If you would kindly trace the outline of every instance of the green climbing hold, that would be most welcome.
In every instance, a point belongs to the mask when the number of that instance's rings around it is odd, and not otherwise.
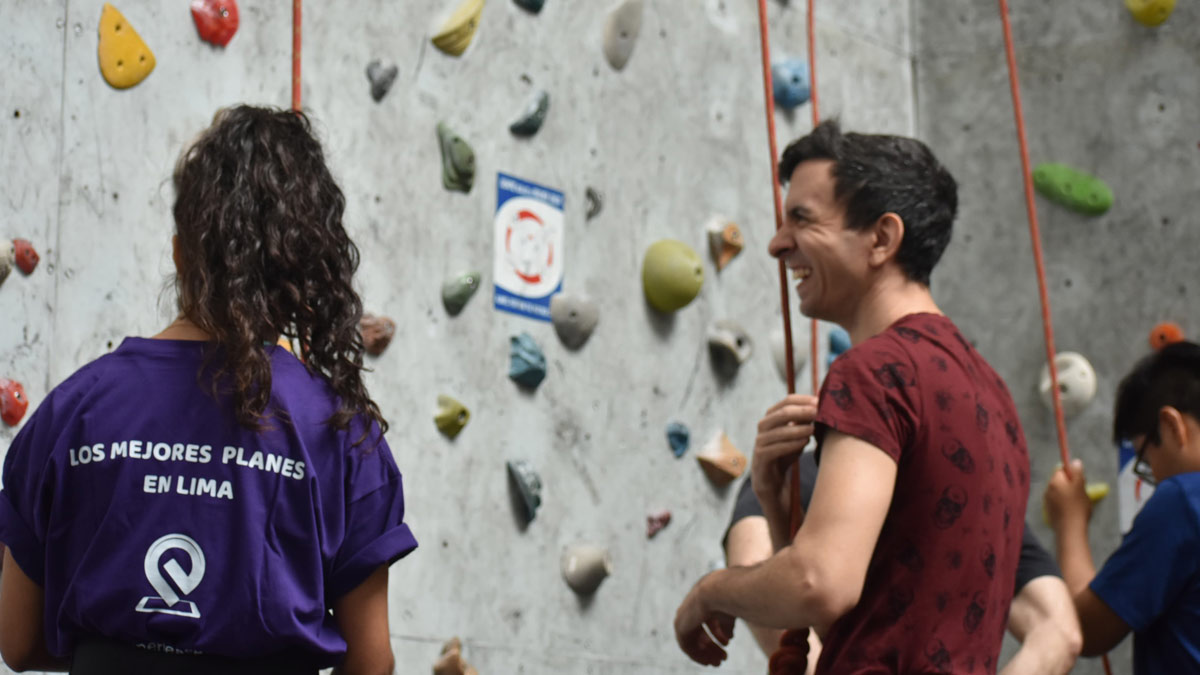
[[[437,131],[440,146],[443,165],[443,184],[448,189],[469,192],[472,188],[475,171],[475,157],[472,149],[468,143],[456,134],[443,122],[438,122]]]
[[[439,395],[437,399],[438,409],[435,415],[435,423],[440,432],[452,439],[465,427],[470,417],[469,411],[462,403],[447,395]]]
[[[1104,214],[1113,204],[1113,195],[1110,189],[1101,179],[1064,164],[1054,163],[1040,163],[1035,168],[1033,174],[1034,184],[1042,195],[1060,204],[1078,212],[1090,215]]]
[[[664,239],[653,244],[647,249],[643,263],[642,276],[645,295],[650,304],[659,311],[669,313],[680,309],[688,304],[698,295],[704,279],[703,265],[697,253],[685,243],[676,240]]]
[[[475,270],[457,274],[444,281],[442,288],[442,298],[446,311],[452,316],[459,314],[465,305],[480,286],[481,274]]]

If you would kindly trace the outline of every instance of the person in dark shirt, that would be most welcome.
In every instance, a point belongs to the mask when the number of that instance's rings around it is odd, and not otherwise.
[[[780,161],[780,179],[789,182],[782,223],[768,249],[792,271],[803,315],[836,323],[848,331],[853,346],[832,364],[819,397],[792,395],[770,408],[759,422],[752,466],[754,487],[769,527],[774,555],[757,566],[717,570],[701,579],[684,599],[674,619],[677,642],[688,656],[701,664],[720,664],[736,617],[771,628],[815,628],[823,643],[817,673],[894,673],[995,672],[1011,599],[1029,487],[1029,460],[1023,434],[1008,387],[933,301],[929,285],[931,272],[948,243],[957,206],[957,183],[922,142],[902,137],[843,133],[828,120],[788,147]],[[789,531],[788,473],[810,438],[815,438],[820,466],[810,508],[794,538]]]
[[[1013,599],[1009,614],[1008,631],[1021,642],[1021,647],[1001,671],[1002,675],[1060,675],[1070,671],[1081,649],[1081,635],[1073,604],[1057,564],[1026,524],[1023,535],[1020,560],[1017,567]],[[771,542],[762,509],[753,490],[752,479],[746,478],[739,489],[730,522],[722,541],[728,566],[747,566],[761,562],[771,556]],[[807,452],[800,456],[802,505],[806,508],[810,502],[817,472],[815,453]],[[749,625],[751,632],[765,654],[772,654],[778,647],[782,631]],[[820,652],[819,638],[810,635],[810,673],[815,663],[814,656]]]

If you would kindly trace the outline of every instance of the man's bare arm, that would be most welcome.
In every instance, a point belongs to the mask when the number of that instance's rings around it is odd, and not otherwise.
[[[710,611],[738,616],[758,625],[780,628],[812,626],[822,631],[857,604],[865,581],[866,572],[893,496],[898,465],[886,453],[865,441],[831,430],[824,440],[821,465],[809,510],[792,544],[757,566],[723,570],[706,577],[700,584],[702,604]]]
[[[1083,646],[1080,627],[1072,598],[1063,580],[1049,575],[1035,578],[1024,585],[1011,604],[1008,629],[1023,645],[1003,669],[1000,675],[1061,675],[1070,671]]]

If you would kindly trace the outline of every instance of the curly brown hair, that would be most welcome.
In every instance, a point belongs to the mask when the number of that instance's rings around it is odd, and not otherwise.
[[[327,422],[339,429],[349,429],[351,420],[362,414],[386,432],[387,424],[362,382],[364,344],[359,329],[363,304],[351,284],[360,253],[343,228],[344,196],[325,163],[322,149],[304,113],[242,105],[218,111],[211,126],[180,156],[173,178],[176,195],[173,211],[178,239],[179,265],[176,283],[180,313],[211,336],[220,355],[211,373],[214,394],[220,381],[229,383],[239,424],[257,430],[264,428],[272,381],[271,363],[264,344],[274,344],[280,335],[295,339],[306,368],[325,377],[339,399],[339,409]]]

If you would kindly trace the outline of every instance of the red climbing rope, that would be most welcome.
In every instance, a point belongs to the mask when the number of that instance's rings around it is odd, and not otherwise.
[[[1007,0],[998,0],[1001,14],[1009,78],[1023,173],[1024,190],[1040,299],[1048,364],[1051,381],[1051,392],[1061,459],[1064,472],[1070,475],[1070,453],[1055,359],[1056,353],[1054,334],[1041,240],[1034,195],[1034,189],[1018,77],[1013,38]],[[1111,667],[1107,655],[1103,655],[1103,663],[1106,674],[1111,675]]]
[[[298,112],[301,108],[301,8],[302,0],[293,0],[293,42],[292,65],[292,109]]]
[[[809,60],[812,124],[814,128],[820,123],[817,75],[815,65],[816,56],[815,21],[814,12],[815,0],[809,0],[807,7],[806,23],[807,39],[807,48]],[[811,338],[810,343],[812,390],[814,397],[819,391],[818,348],[818,324],[815,318],[811,320]],[[798,517],[793,519],[792,527],[794,532],[799,526]],[[798,495],[799,485],[797,477],[794,495]]]
[[[765,111],[770,154],[774,209],[777,231],[783,227],[783,210],[777,161],[779,157],[775,131],[774,104],[766,0],[759,0],[758,4]],[[804,673],[807,664],[808,628],[786,631],[779,649],[771,656],[770,673]],[[789,394],[795,393],[793,349],[786,267],[781,259],[778,264],[785,349],[787,390]],[[797,462],[791,476],[790,491],[791,500],[790,531],[793,536],[799,527],[802,516],[800,493],[799,466]],[[809,0],[808,13],[809,56],[814,128],[818,120],[814,59],[813,4],[815,0]],[[817,336],[817,323],[815,319],[811,323],[811,366],[813,395],[817,394],[819,387]]]

